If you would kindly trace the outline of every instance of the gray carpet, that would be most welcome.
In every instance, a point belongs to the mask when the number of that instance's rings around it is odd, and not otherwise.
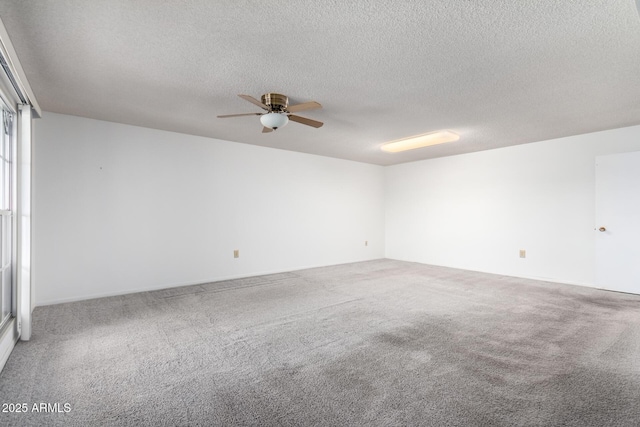
[[[245,426],[640,426],[640,296],[387,260],[379,260],[36,308],[33,340],[18,344],[0,377],[0,402],[28,403],[30,412],[17,414],[0,413],[1,425],[68,426]],[[70,413],[31,412],[33,403],[69,403]]]

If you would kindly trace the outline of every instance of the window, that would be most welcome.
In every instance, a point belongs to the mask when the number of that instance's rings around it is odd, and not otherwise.
[[[2,123],[0,125],[0,232],[0,330],[11,317],[13,309],[14,286],[13,271],[14,249],[13,251],[14,219],[13,211],[14,207],[13,199],[14,193],[14,165],[13,134],[13,122],[15,115],[0,101]]]

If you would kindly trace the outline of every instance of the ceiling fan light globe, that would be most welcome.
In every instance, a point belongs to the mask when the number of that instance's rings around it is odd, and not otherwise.
[[[271,113],[264,114],[259,118],[263,126],[272,129],[276,129],[284,126],[288,123],[289,119],[286,114],[278,113],[271,112]]]

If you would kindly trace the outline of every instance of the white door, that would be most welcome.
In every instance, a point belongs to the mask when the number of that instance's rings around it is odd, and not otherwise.
[[[596,224],[594,232],[596,236],[596,284],[600,288],[624,292],[640,294],[640,152],[633,152],[596,157]]]

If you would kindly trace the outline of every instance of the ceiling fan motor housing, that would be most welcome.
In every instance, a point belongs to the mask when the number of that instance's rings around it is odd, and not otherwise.
[[[284,95],[275,93],[269,93],[262,95],[261,99],[262,103],[269,107],[271,112],[283,112],[287,110],[288,104],[288,97]]]

